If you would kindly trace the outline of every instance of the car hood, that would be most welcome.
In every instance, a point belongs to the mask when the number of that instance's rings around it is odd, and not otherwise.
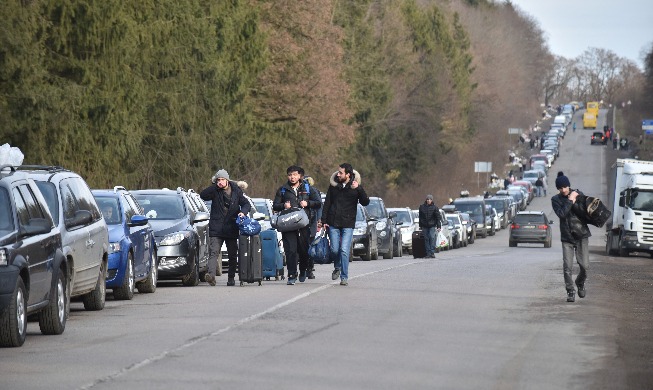
[[[176,232],[181,231],[187,230],[188,224],[186,219],[172,220],[160,220],[150,219],[149,221],[154,233],[155,237],[162,237],[168,234]]]

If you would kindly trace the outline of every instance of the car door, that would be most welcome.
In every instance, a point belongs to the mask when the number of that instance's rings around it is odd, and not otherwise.
[[[190,218],[189,222],[193,227],[198,237],[199,245],[198,249],[200,270],[208,267],[208,248],[209,226],[209,221],[194,222],[197,212],[206,212],[206,207],[201,204],[201,198],[196,198],[191,194],[185,194],[184,196],[186,200],[187,207],[189,208],[188,213]]]
[[[121,203],[124,210],[126,221],[133,252],[134,270],[137,280],[146,276],[149,270],[149,264],[150,258],[148,249],[149,247],[150,234],[151,230],[149,224],[138,226],[131,226],[131,218],[136,215],[143,215],[143,212],[131,195],[126,194],[122,194],[121,199]]]

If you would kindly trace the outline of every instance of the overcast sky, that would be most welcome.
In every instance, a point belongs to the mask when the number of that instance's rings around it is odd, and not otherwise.
[[[562,56],[570,59],[579,56],[589,47],[603,48],[614,52],[620,57],[631,59],[643,70],[643,60],[640,52],[648,49],[653,41],[653,0],[512,0],[520,9],[537,20],[547,39],[550,50],[553,54]]]

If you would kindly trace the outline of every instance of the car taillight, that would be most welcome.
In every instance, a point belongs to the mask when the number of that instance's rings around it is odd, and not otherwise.
[[[510,228],[513,229],[518,229],[519,227],[519,225],[515,224],[511,224]]]
[[[537,228],[541,230],[545,230],[549,227],[546,225],[538,225]]]

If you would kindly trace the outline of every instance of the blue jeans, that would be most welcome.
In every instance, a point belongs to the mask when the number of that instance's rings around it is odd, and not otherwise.
[[[434,255],[436,246],[435,244],[436,242],[435,233],[436,235],[436,227],[424,227],[423,232],[425,240],[425,244],[426,254],[428,256]]]
[[[334,263],[334,268],[340,270],[341,279],[348,279],[348,269],[349,259],[354,228],[335,228],[331,226],[329,228],[330,250],[330,255],[331,259]]]

